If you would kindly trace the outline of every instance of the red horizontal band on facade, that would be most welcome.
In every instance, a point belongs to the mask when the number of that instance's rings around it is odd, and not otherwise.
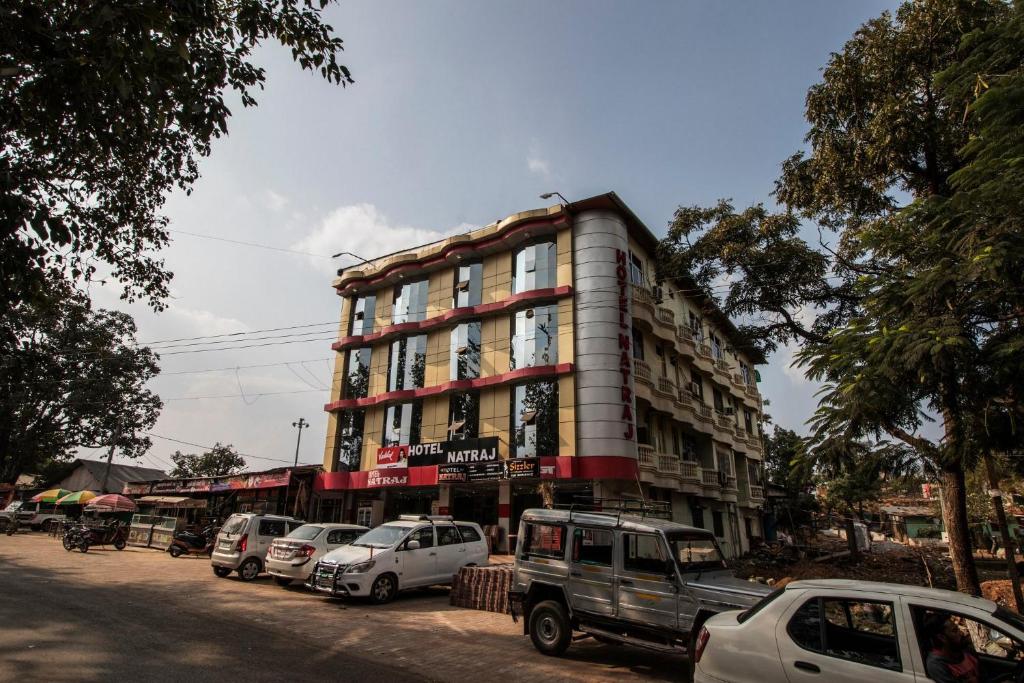
[[[378,332],[344,337],[330,346],[336,351],[355,346],[360,346],[385,339],[391,336],[412,332],[423,332],[464,319],[490,315],[508,310],[526,301],[538,301],[550,299],[560,299],[573,294],[572,286],[561,286],[557,287],[533,290],[513,295],[499,302],[456,308],[434,317],[421,321],[395,324],[384,328]]]
[[[343,277],[336,289],[339,295],[347,297],[356,287],[373,286],[391,277],[408,272],[422,270],[447,261],[449,256],[456,257],[463,255],[473,256],[477,250],[484,249],[512,242],[531,230],[543,229],[553,232],[569,225],[567,217],[564,213],[553,218],[548,216],[524,219],[520,222],[511,223],[499,232],[480,239],[453,243],[442,248],[440,252],[429,257],[398,262],[384,268],[373,276],[363,277],[355,277],[347,281]]]
[[[422,388],[386,392],[375,396],[355,399],[345,399],[329,403],[324,406],[325,412],[334,412],[347,409],[364,408],[394,401],[405,401],[426,398],[443,394],[453,391],[465,391],[485,388],[496,385],[537,377],[557,376],[573,372],[573,363],[564,363],[556,365],[550,365],[522,368],[498,375],[480,378],[461,380],[454,380],[438,385]]]
[[[349,490],[381,489],[438,486],[438,465],[349,472],[319,472],[314,482],[314,492],[325,492]],[[637,475],[637,461],[633,458],[621,456],[549,456],[540,458],[541,479],[578,479],[582,480],[623,479],[633,480]],[[370,472],[376,473],[375,477],[379,481],[381,476],[402,480],[407,483],[379,485],[371,481]],[[503,516],[499,504],[499,517]]]

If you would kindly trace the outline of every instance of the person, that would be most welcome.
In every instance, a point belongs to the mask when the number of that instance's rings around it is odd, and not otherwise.
[[[925,665],[928,677],[937,683],[981,683],[979,660],[972,651],[969,639],[947,613],[930,613],[924,618],[923,631],[928,649]]]

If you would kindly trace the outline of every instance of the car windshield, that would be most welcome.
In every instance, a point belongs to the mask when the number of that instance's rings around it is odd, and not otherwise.
[[[673,554],[682,572],[727,568],[725,561],[714,538],[710,535],[687,532],[668,532],[666,536]]]
[[[244,528],[247,520],[246,516],[234,515],[227,520],[222,529],[222,532],[230,534],[241,532]]]
[[[304,525],[295,529],[287,535],[287,538],[301,540],[312,540],[319,536],[324,529],[324,527],[312,525]]]
[[[402,526],[382,525],[364,534],[354,541],[351,545],[356,546],[380,548],[387,548],[393,546],[406,535],[410,531],[410,527]]]

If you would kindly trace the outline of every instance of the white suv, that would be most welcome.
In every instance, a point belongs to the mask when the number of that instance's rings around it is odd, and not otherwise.
[[[241,580],[250,581],[255,579],[264,568],[264,559],[271,544],[275,538],[282,537],[304,524],[304,522],[290,517],[249,513],[241,513],[230,516],[220,530],[211,557],[213,572],[219,577],[226,577],[233,571],[237,571]]]
[[[350,543],[370,530],[366,527],[348,524],[324,523],[312,523],[302,525],[284,537],[274,539],[266,556],[266,569],[278,585],[287,586],[294,580],[306,581],[317,560],[327,553]]]
[[[368,532],[349,545],[328,553],[315,565],[307,586],[316,591],[338,596],[368,596],[377,604],[389,602],[399,590],[432,585],[451,584],[453,575],[465,566],[486,565],[488,561],[488,548],[481,528],[476,523],[456,521],[447,516],[403,515],[396,521],[384,524]]]

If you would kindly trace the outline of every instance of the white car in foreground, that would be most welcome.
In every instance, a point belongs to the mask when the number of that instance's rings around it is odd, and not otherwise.
[[[348,545],[328,553],[315,565],[308,584],[311,589],[338,597],[367,596],[377,604],[389,602],[400,590],[424,586],[451,584],[453,576],[464,566],[487,565],[489,553],[481,528],[476,523],[456,521],[447,516],[403,515],[396,521],[378,526]]]
[[[310,523],[301,526],[291,531],[287,536],[273,540],[266,555],[265,562],[266,570],[274,579],[278,585],[287,586],[295,580],[306,581],[316,562],[325,554],[350,543],[370,530],[367,527],[349,524],[331,523]]]
[[[990,601],[951,591],[903,585],[843,580],[796,581],[775,592],[747,611],[723,612],[708,619],[698,636],[694,656],[694,683],[780,683],[825,682],[922,683],[932,678],[926,671],[930,655],[935,667],[937,654],[925,634],[925,624],[946,623],[947,627],[963,635],[963,645],[977,661],[980,682],[1024,682],[1024,618]]]

